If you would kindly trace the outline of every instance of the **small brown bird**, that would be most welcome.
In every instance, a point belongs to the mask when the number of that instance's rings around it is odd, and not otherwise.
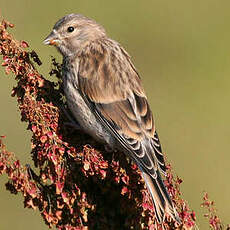
[[[54,45],[63,56],[63,78],[64,90],[68,105],[74,116],[83,130],[99,141],[108,145],[114,149],[119,149],[125,152],[138,166],[141,171],[153,201],[158,222],[162,223],[166,213],[178,222],[180,222],[180,220],[162,180],[160,172],[165,174],[166,170],[163,156],[159,139],[156,132],[153,117],[139,75],[128,54],[120,44],[113,40],[107,37],[105,29],[93,20],[78,14],[71,14],[62,18],[55,24],[51,33],[44,41],[45,44]]]

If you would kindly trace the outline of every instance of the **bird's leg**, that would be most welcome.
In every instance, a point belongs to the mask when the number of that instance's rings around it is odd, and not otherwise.
[[[64,125],[69,126],[77,130],[82,130],[81,126],[78,124],[78,123],[71,115],[64,106],[61,106],[61,109],[64,114],[65,114],[69,121],[70,122],[64,122]]]

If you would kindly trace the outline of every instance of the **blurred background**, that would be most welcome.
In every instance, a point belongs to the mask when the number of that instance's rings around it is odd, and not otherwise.
[[[202,201],[203,191],[208,191],[210,198],[214,200],[220,217],[224,223],[230,223],[230,182],[229,178],[230,160],[230,110],[229,105],[230,89],[230,0],[196,0],[188,1],[154,0],[150,1],[128,0],[118,0],[114,1],[102,0],[35,1],[23,0],[18,1],[0,0],[0,15],[17,26],[12,30],[16,38],[27,41],[32,49],[36,50],[43,63],[39,70],[46,77],[51,65],[51,55],[62,59],[55,49],[42,44],[43,39],[48,35],[55,22],[64,15],[71,13],[80,13],[93,18],[105,27],[109,36],[122,44],[129,53],[142,78],[156,122],[158,132],[169,162],[173,165],[174,173],[184,179],[181,188],[184,198],[197,215],[197,223],[200,229],[208,229],[208,222],[203,217],[204,213],[200,206]],[[1,67],[0,72],[0,135],[7,135],[6,142],[9,151],[13,151],[22,162],[31,164],[30,153],[30,132],[26,130],[26,124],[20,122],[20,117],[15,98],[10,98],[10,93],[15,82],[13,78],[5,75]],[[35,230],[48,229],[37,212],[23,208],[21,195],[14,196],[5,190],[6,177],[0,176],[0,230],[14,229],[21,230],[31,229]]]

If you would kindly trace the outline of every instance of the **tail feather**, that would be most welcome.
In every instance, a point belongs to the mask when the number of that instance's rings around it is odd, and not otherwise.
[[[151,195],[155,210],[156,217],[159,223],[163,223],[165,216],[166,213],[179,223],[181,223],[181,221],[178,214],[175,209],[170,198],[166,188],[163,182],[159,173],[158,171],[156,179],[153,178],[149,175],[146,172],[142,171],[143,176],[148,189]]]

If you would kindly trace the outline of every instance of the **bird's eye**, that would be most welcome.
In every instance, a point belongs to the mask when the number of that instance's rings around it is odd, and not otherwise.
[[[70,33],[74,31],[74,27],[71,26],[67,28],[67,31]]]

